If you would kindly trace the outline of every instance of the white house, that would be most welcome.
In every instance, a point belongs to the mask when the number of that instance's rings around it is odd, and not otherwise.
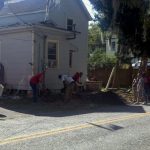
[[[34,74],[41,71],[44,65],[46,64],[50,67],[46,73],[45,82],[47,88],[52,89],[60,89],[61,83],[58,79],[58,74],[68,74],[73,75],[77,71],[82,71],[84,75],[82,79],[85,79],[87,74],[87,66],[88,44],[88,22],[91,18],[89,14],[82,1],[82,0],[21,0],[13,1],[15,0],[10,0],[5,3],[4,7],[0,11],[0,62],[3,64],[5,72],[4,76],[5,82],[8,86],[14,89],[18,89],[29,90],[29,78]]]
[[[114,55],[118,50],[118,40],[117,35],[114,34],[110,37],[112,38],[106,38],[106,54],[109,55]]]

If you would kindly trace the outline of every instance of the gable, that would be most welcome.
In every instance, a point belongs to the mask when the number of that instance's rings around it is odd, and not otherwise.
[[[9,26],[17,26],[27,24],[36,24],[44,21],[46,16],[46,12],[47,0],[7,0],[5,3],[4,7],[0,10],[0,17],[1,21],[0,23],[0,27]],[[48,15],[48,19],[51,24],[52,24],[65,27],[65,21],[66,17],[62,14],[67,10],[69,10],[68,15],[69,11],[71,13],[73,5],[70,9],[66,8],[71,6],[67,5],[64,7],[61,7],[62,6],[64,2],[70,4],[68,3],[76,4],[78,7],[76,11],[75,9],[73,13],[77,13],[79,8],[81,10],[80,13],[82,13],[86,20],[91,20],[90,14],[88,12],[82,1],[82,0],[51,0],[52,5],[51,9],[51,10]],[[59,9],[55,9],[55,5],[52,3],[57,3],[60,1],[60,8],[59,5],[57,8]]]

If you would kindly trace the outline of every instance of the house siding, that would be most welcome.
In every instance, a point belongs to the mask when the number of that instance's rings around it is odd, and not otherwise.
[[[85,44],[86,41],[87,43],[87,38],[84,34],[84,39],[83,36],[79,35],[77,37],[75,40],[68,41],[66,38],[67,37],[65,33],[59,33],[52,31],[48,31],[50,32],[45,32],[45,35],[47,35],[47,37],[46,41],[57,41],[58,43],[58,51],[57,55],[58,59],[58,66],[55,68],[49,68],[47,72],[46,73],[46,77],[45,84],[46,82],[46,87],[50,89],[60,89],[62,86],[62,81],[61,83],[58,79],[58,75],[61,74],[67,74],[72,76],[76,71],[82,71],[84,74],[83,78],[84,80],[86,79],[87,71],[87,47]],[[44,50],[44,40],[40,38],[43,37],[44,39],[44,35],[40,35],[35,33],[35,60],[34,58],[35,66],[35,72],[37,72],[41,71],[42,68],[39,66],[42,66],[44,61],[44,52],[46,52],[46,50]],[[69,50],[74,50],[73,55],[73,61],[72,68],[69,68]],[[41,45],[40,48],[40,53],[38,47],[39,43]],[[41,34],[45,31],[41,30]],[[45,54],[47,58],[47,53]],[[45,62],[47,61],[45,57]],[[40,54],[40,58],[39,56]]]
[[[5,72],[5,83],[7,84],[8,88],[19,89],[27,89],[29,88],[29,84],[28,79],[31,75],[32,73],[32,69],[30,65],[29,66],[29,62],[32,62],[32,36],[31,32],[18,32],[20,33],[16,33],[10,34],[0,35],[1,47],[1,62],[4,66]]]
[[[118,39],[116,35],[111,35],[113,36],[109,39],[108,37],[106,40],[106,54],[109,55],[115,55],[115,54],[118,50]],[[115,46],[112,45],[112,43],[115,43]]]
[[[29,77],[33,74],[35,74],[42,71],[42,67],[45,62],[47,62],[46,58],[44,58],[44,53],[46,56],[46,51],[45,47],[44,36],[47,36],[46,41],[51,40],[58,41],[59,45],[58,53],[59,63],[57,68],[49,68],[46,74],[45,82],[47,88],[52,89],[60,89],[62,86],[62,82],[58,80],[58,74],[68,74],[72,76],[75,72],[79,71],[83,71],[83,80],[85,81],[87,74],[87,66],[88,44],[88,18],[80,7],[78,2],[74,0],[62,0],[60,7],[53,9],[49,12],[49,20],[52,20],[59,27],[66,29],[67,27],[67,18],[72,18],[76,26],[76,30],[80,32],[74,40],[67,40],[68,35],[67,31],[54,30],[49,27],[49,30],[41,28],[39,30],[35,25],[34,32],[27,31],[17,32],[17,31],[11,34],[0,35],[0,39],[2,40],[2,54],[3,62],[6,72],[6,83],[14,88],[18,88],[19,82],[23,81],[19,88],[20,89],[29,89]],[[23,19],[27,23],[31,22],[34,15],[30,15],[26,15],[21,16],[19,20]],[[69,68],[69,50],[73,50],[73,57],[72,68]],[[43,21],[42,20],[44,13],[39,13],[39,21]],[[29,61],[33,63],[33,67],[29,65]],[[37,22],[38,20],[37,16],[34,21]],[[17,38],[20,40],[13,40]],[[27,16],[30,18],[27,20]]]
[[[83,81],[85,81],[87,76],[87,70],[88,42],[88,19],[85,15],[80,7],[76,1],[72,0],[64,0],[60,10],[58,10],[63,12],[58,15],[60,16],[54,16],[59,14],[55,13],[50,14],[51,18],[53,17],[51,16],[55,17],[55,19],[56,23],[62,25],[65,29],[67,26],[67,18],[69,18],[73,19],[73,20],[76,25],[76,30],[82,33],[80,34],[78,34],[75,40],[66,40],[66,38],[64,35],[56,37],[53,35],[49,36],[49,39],[54,40],[58,40],[59,42],[59,64],[57,69],[49,69],[47,73],[47,80],[46,80],[48,88],[53,89],[59,89],[62,87],[62,83],[58,80],[58,75],[61,74],[68,74],[72,76],[75,72],[80,71],[84,72],[83,73]],[[72,68],[69,68],[69,50],[74,50],[73,55],[73,59]],[[58,21],[57,19],[58,17]]]
[[[72,0],[69,2],[69,0],[64,0],[64,4],[63,6],[65,9],[66,18],[71,18],[73,19],[75,24],[76,24],[76,30],[82,33],[80,34],[79,34],[75,40],[73,40],[69,41],[69,42],[71,46],[70,47],[76,50],[73,54],[73,66],[71,70],[70,68],[70,73],[73,74],[77,71],[81,71],[85,74],[83,74],[83,78],[85,81],[87,74],[87,68],[88,44],[88,19],[84,12],[79,5],[80,4],[76,1]]]

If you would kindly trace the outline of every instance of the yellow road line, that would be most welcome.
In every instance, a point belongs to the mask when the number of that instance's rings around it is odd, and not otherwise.
[[[133,119],[149,116],[150,116],[150,112],[145,112],[147,113],[140,113],[140,114],[138,113],[133,115],[129,115],[121,117],[111,118],[112,119],[99,120],[94,122],[90,122],[92,123],[90,124],[87,123],[74,126],[72,126],[56,129],[48,131],[39,132],[30,134],[30,135],[17,136],[15,137],[5,139],[0,141],[0,145],[11,144],[17,142],[15,143],[19,142],[33,139],[38,138],[49,136],[56,135],[58,134],[67,132],[72,131],[88,128],[93,127],[93,125],[91,124],[103,125],[112,123],[122,121]]]

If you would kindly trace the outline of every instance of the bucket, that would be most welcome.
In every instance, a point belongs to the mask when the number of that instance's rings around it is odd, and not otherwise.
[[[0,85],[0,96],[2,96],[4,88],[4,87],[1,83]]]

